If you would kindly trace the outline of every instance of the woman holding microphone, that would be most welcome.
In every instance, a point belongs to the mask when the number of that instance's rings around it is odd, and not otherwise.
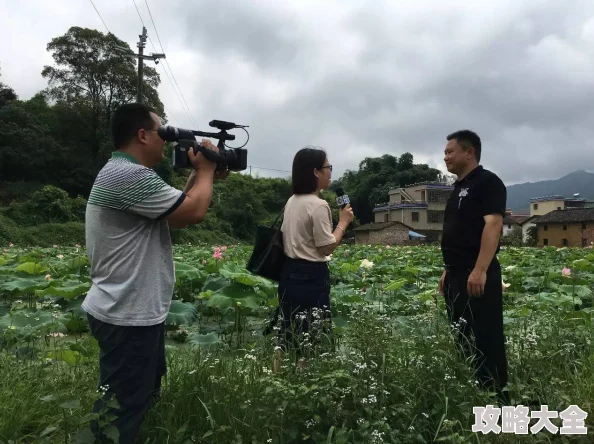
[[[286,351],[290,348],[302,349],[298,336],[307,336],[308,343],[319,342],[314,327],[325,323],[324,333],[328,334],[331,330],[329,256],[341,242],[344,232],[355,217],[349,204],[340,210],[339,222],[333,231],[330,205],[319,196],[320,191],[329,187],[332,169],[325,152],[319,148],[302,148],[295,156],[292,168],[292,195],[287,202],[281,228],[283,238],[284,252],[287,257],[279,282],[278,288],[280,313],[282,317],[279,335],[279,344],[274,363],[274,371],[278,372],[280,367],[280,350]]]

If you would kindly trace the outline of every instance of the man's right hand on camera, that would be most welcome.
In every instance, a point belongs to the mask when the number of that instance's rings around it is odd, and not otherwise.
[[[189,158],[195,170],[199,171],[214,172],[217,166],[217,164],[209,160],[200,152],[194,155],[194,150],[190,149],[188,153]],[[202,139],[201,144],[204,147],[218,154],[220,149],[214,145],[210,141],[206,139]]]
[[[211,202],[213,189],[213,182],[217,177],[215,173],[217,167],[217,163],[210,161],[199,151],[196,155],[192,148],[188,153],[189,158],[196,172],[196,178],[194,184],[189,191],[185,193],[186,196],[179,206],[170,214],[166,218],[170,228],[184,228],[190,225],[199,223],[203,221]],[[219,154],[219,149],[208,140],[203,139],[200,145]]]

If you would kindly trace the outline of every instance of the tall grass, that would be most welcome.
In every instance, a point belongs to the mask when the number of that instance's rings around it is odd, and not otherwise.
[[[431,442],[482,443],[552,442],[591,443],[594,438],[594,347],[592,339],[594,328],[590,319],[576,319],[569,329],[564,313],[551,308],[506,326],[510,367],[510,387],[513,404],[537,403],[531,411],[546,403],[550,410],[562,410],[574,403],[588,413],[589,435],[552,436],[547,431],[522,436],[511,434],[475,434],[470,430],[474,421],[473,407],[496,403],[491,395],[478,389],[472,370],[457,354],[449,325],[434,311],[412,316],[407,324],[395,324],[392,314],[367,305],[354,314],[335,352],[319,351],[307,359],[302,367],[296,365],[295,355],[286,354],[279,374],[271,373],[275,345],[272,337],[252,336],[241,349],[231,349],[219,344],[208,347],[167,347],[168,371],[160,400],[149,413],[142,427],[139,442],[148,443],[381,443],[427,443]],[[82,443],[87,429],[92,402],[97,398],[97,349],[93,339],[83,338],[76,345],[82,359],[69,365],[64,362],[45,360],[47,351],[64,350],[64,344],[55,340],[37,342],[34,355],[21,344],[3,351],[0,357],[0,441],[19,443],[74,443],[78,432]],[[552,420],[559,427],[561,420]]]

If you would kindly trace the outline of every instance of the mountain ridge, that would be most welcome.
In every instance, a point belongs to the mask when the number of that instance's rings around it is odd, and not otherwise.
[[[581,198],[589,199],[594,199],[594,173],[587,172],[586,170],[579,169],[557,179],[552,179],[534,182],[526,182],[507,186],[507,207],[517,213],[529,213],[530,207],[530,199],[540,197],[554,195],[560,195],[566,198],[572,198],[575,193],[579,193]]]

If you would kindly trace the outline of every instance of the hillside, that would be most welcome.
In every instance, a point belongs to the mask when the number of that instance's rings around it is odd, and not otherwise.
[[[508,195],[507,206],[515,212],[529,213],[529,200],[534,197],[539,197],[549,195],[561,195],[565,197],[571,197],[576,193],[580,193],[580,197],[588,199],[594,199],[594,173],[590,173],[583,170],[578,170],[558,179],[535,182],[531,182],[513,185],[507,187]]]

